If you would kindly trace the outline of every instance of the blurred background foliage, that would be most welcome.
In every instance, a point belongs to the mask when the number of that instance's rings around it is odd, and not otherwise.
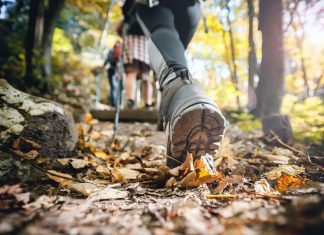
[[[96,78],[92,71],[96,67],[101,66],[105,55],[119,37],[115,30],[122,17],[120,9],[123,1],[118,1],[112,8],[111,14],[108,19],[108,12],[112,0],[61,0],[64,4],[58,13],[51,43],[51,71],[44,73],[42,69],[36,70],[30,75],[37,82],[33,84],[26,83],[26,47],[28,47],[28,28],[29,14],[34,0],[0,0],[0,41],[1,45],[0,56],[0,77],[5,79],[18,88],[40,95],[49,94],[56,98],[61,96],[78,98],[91,103],[95,98],[95,86]],[[208,33],[202,21],[193,40],[188,49],[187,56],[192,74],[201,81],[208,94],[224,111],[229,113],[229,118],[236,122],[243,131],[250,132],[261,127],[260,121],[250,114],[251,108],[248,97],[249,86],[256,84],[259,80],[259,68],[262,57],[262,35],[258,29],[259,23],[259,1],[249,0],[207,0],[201,5],[206,21]],[[301,141],[312,142],[319,144],[323,143],[324,113],[323,101],[324,95],[324,81],[323,77],[324,65],[324,32],[323,1],[309,0],[282,0],[283,8],[284,70],[284,85],[285,95],[283,99],[282,113],[290,115],[296,138]],[[31,63],[38,63],[42,66],[46,64],[45,47],[40,46],[31,49],[35,56]],[[249,30],[253,31],[254,35],[252,40],[255,47],[255,66],[249,60],[249,52],[251,48],[251,38],[249,38]],[[45,11],[51,12],[55,1],[47,0],[37,0],[42,3]],[[109,88],[107,81],[103,79],[103,95],[107,96]],[[249,78],[249,72],[252,65],[256,68],[251,82]],[[109,26],[107,33],[103,30]],[[48,86],[43,90],[45,82]],[[253,5],[253,12],[249,11]],[[104,97],[103,102],[109,99]]]

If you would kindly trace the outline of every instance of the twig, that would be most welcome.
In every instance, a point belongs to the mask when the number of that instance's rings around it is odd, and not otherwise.
[[[166,157],[180,164],[180,165],[183,163],[174,158],[170,156],[166,155],[165,154]]]
[[[216,199],[231,198],[235,198],[239,195],[224,194],[209,194],[205,196],[207,197],[205,198],[210,199]]]
[[[292,151],[303,155],[307,157],[309,157],[309,156],[301,151],[294,148],[286,144],[271,130],[270,131],[270,132],[274,137],[273,141],[274,140],[275,140],[280,144],[288,149]]]
[[[207,197],[205,198],[210,199],[217,199],[232,198],[236,198],[239,196],[235,194],[209,194],[205,196]],[[254,196],[255,198],[264,199],[271,199],[284,200],[286,199],[281,197],[283,196],[277,195],[264,195],[252,193],[247,195]]]

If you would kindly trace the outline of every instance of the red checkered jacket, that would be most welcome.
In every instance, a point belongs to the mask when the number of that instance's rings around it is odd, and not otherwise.
[[[125,40],[125,50],[123,51],[124,63],[128,64],[132,63],[134,59],[135,59],[144,63],[148,65],[150,65],[148,51],[148,42],[146,37],[141,35],[128,35]]]

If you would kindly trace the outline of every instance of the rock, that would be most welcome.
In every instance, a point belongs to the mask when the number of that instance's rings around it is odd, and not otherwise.
[[[8,148],[12,148],[13,143],[19,138],[27,139],[41,146],[38,151],[40,155],[51,157],[67,157],[75,149],[78,138],[72,115],[64,109],[62,105],[52,101],[38,97],[33,96],[17,90],[8,84],[6,80],[0,79],[0,144]]]

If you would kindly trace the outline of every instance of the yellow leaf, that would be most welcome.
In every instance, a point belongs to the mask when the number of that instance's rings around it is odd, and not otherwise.
[[[86,113],[88,114],[85,114],[84,118],[87,124],[91,124],[90,123],[93,119],[92,115],[90,113]]]
[[[94,152],[94,155],[98,158],[103,160],[107,160],[108,159],[108,155],[102,150],[98,150]]]
[[[61,186],[65,187],[73,183],[73,177],[71,175],[55,171],[56,170],[48,170],[46,174],[49,178],[55,181],[61,185]]]

